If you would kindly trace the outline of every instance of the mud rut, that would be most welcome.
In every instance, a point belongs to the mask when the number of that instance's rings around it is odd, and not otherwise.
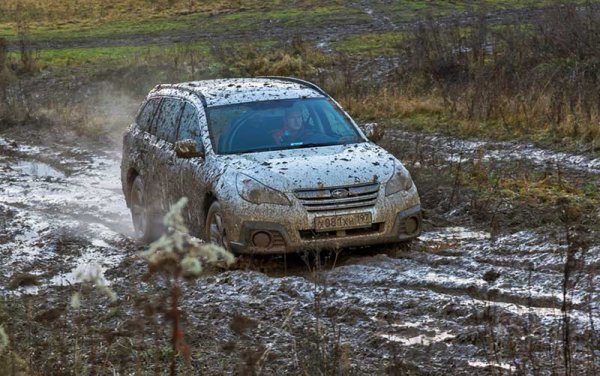
[[[257,21],[254,29],[247,30],[230,27],[220,27],[218,31],[208,29],[201,19],[196,25],[184,30],[161,31],[157,33],[151,33],[114,35],[109,38],[103,37],[40,40],[30,41],[30,47],[35,50],[44,49],[87,48],[126,46],[164,45],[175,43],[187,43],[199,41],[240,41],[255,40],[258,29],[262,37],[268,39],[288,40],[298,36],[307,41],[314,42],[320,42],[324,48],[332,41],[338,40],[349,36],[375,32],[386,32],[392,30],[413,30],[421,21],[407,20],[392,20],[385,11],[372,6],[369,1],[362,0],[357,2],[350,2],[349,6],[359,10],[369,17],[363,20],[357,19],[330,20],[326,24],[309,26],[293,26],[273,20]],[[525,22],[537,19],[542,11],[534,8],[494,10],[487,12],[485,16],[486,21],[492,24],[503,24],[517,21]],[[470,11],[466,11],[436,18],[436,22],[443,24],[471,25],[479,22],[480,16]],[[15,52],[19,47],[17,43],[9,43],[8,49]]]
[[[339,366],[370,374],[385,372],[386,367],[416,373],[527,373],[562,369],[561,327],[564,317],[561,309],[565,243],[560,234],[542,229],[504,231],[493,239],[488,231],[456,225],[437,227],[430,223],[419,240],[406,247],[358,249],[335,254],[262,258],[242,258],[236,270],[215,271],[186,289],[185,307],[186,332],[192,345],[202,349],[202,364],[222,364],[224,357],[236,365],[242,352],[253,350],[265,359],[257,367],[266,373],[304,370],[310,372],[315,359],[338,359]],[[130,217],[119,188],[119,152],[90,145],[78,147],[59,142],[47,147],[29,137],[0,138],[0,293],[6,300],[28,295],[35,297],[39,309],[51,307],[54,300],[77,286],[75,273],[98,263],[106,279],[122,297],[130,284],[136,284],[145,267],[135,256],[142,247],[131,239]],[[573,304],[569,317],[575,345],[573,355],[577,369],[593,374],[599,358],[597,343],[600,320],[599,276],[600,239],[582,256],[586,264],[594,267],[569,294]],[[534,168],[545,168],[548,161],[564,160],[565,168],[597,180],[599,160],[539,150],[527,145],[501,143],[485,145],[489,158],[526,158]],[[458,140],[395,131],[387,137],[411,148],[418,144],[438,150],[438,157],[451,163],[459,153],[465,159],[475,146]],[[235,320],[246,323],[241,330],[235,330]]]

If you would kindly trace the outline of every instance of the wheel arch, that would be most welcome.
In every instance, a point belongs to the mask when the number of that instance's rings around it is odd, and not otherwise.
[[[127,172],[126,177],[126,189],[125,193],[126,201],[128,207],[130,206],[131,196],[131,192],[133,185],[133,183],[138,176],[140,176],[139,172],[134,168],[130,168]]]
[[[219,201],[216,194],[211,190],[210,190],[208,191],[207,191],[204,198],[202,211],[203,213],[203,218],[205,222],[209,209],[213,202],[218,201]]]

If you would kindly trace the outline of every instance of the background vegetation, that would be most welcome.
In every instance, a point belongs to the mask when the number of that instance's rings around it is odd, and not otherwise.
[[[0,129],[21,126],[45,127],[68,130],[93,138],[119,137],[145,94],[157,83],[221,77],[269,75],[289,75],[311,80],[326,88],[357,120],[382,122],[388,126],[463,137],[531,141],[548,147],[592,153],[600,153],[600,7],[596,1],[561,2],[545,1],[379,1],[365,2],[301,0],[265,2],[252,0],[129,0],[108,2],[97,0],[6,0],[0,3]],[[55,364],[63,364],[62,373],[109,370],[108,358],[139,371],[150,364],[157,367],[172,356],[168,339],[149,344],[140,327],[166,338],[169,333],[156,318],[168,297],[149,288],[125,303],[101,305],[111,308],[98,317],[98,308],[90,304],[75,312],[60,306],[60,320],[34,314],[28,298],[0,306],[0,325],[14,339],[9,350],[0,342],[0,365],[11,365],[14,375],[32,368],[49,372]],[[517,224],[564,226],[567,232],[584,218],[590,229],[599,225],[592,215],[600,200],[598,188],[583,181],[565,182],[558,165],[552,174],[532,174],[523,166],[504,166],[499,171],[475,159],[449,169],[433,164],[416,167],[422,155],[415,149],[413,174],[428,207],[448,210],[468,200],[473,218],[494,233],[500,228]],[[312,354],[319,361],[309,364],[330,375],[344,368],[344,352],[331,337],[321,336],[299,350],[300,357]],[[118,292],[124,296],[139,287],[137,274]],[[35,357],[51,346],[55,351],[40,361]],[[47,343],[35,342],[36,333],[45,331]],[[8,312],[25,318],[12,326]],[[103,299],[92,289],[83,290],[91,299]],[[90,324],[100,316],[106,325],[97,328]],[[593,349],[598,340],[591,338],[587,344]],[[63,337],[63,328],[77,329]],[[138,259],[131,270],[142,268]],[[256,370],[257,363],[249,362],[249,369]],[[59,298],[68,302],[67,292]]]
[[[278,74],[295,76],[316,81],[341,99],[351,113],[361,119],[383,121],[435,132],[440,131],[463,136],[507,139],[520,138],[555,147],[598,151],[600,139],[598,86],[600,15],[598,5],[593,2],[551,5],[536,9],[527,8],[520,16],[498,20],[493,12],[527,6],[522,2],[487,2],[478,6],[473,2],[410,2],[406,4],[374,2],[364,9],[352,2],[336,1],[323,2],[297,1],[292,5],[278,1],[267,5],[256,1],[219,1],[209,4],[192,0],[133,0],[111,3],[88,0],[46,1],[10,1],[0,4],[0,28],[7,38],[0,42],[0,100],[6,122],[11,123],[39,117],[22,86],[26,76],[33,86],[40,83],[38,77],[74,75],[89,83],[116,80],[125,90],[139,98],[155,83],[225,76]],[[301,33],[279,36],[277,30],[311,27],[325,29],[340,22],[349,23],[348,31],[327,42],[300,37]],[[379,31],[364,32],[362,27],[367,21],[365,12],[385,12],[388,25]],[[182,35],[199,27],[210,36],[179,42],[152,37],[163,35]],[[67,42],[46,48],[36,40]],[[473,12],[468,23],[459,15],[465,11]],[[120,45],[110,45],[110,38],[125,38]],[[277,25],[262,34],[256,32],[267,25]],[[81,42],[71,47],[67,41],[76,37]],[[232,29],[242,30],[241,34],[229,35]],[[8,110],[19,105],[20,111]],[[132,80],[122,80],[123,73]]]

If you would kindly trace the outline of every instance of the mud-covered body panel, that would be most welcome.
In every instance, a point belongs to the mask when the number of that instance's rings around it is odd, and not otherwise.
[[[206,117],[206,106],[245,100],[268,100],[298,96],[324,96],[321,92],[294,82],[290,83],[273,80],[268,85],[262,80],[218,80],[155,88],[146,100],[161,100],[161,112],[167,104],[176,106],[183,101],[195,107],[204,157],[181,158],[176,155],[174,144],[153,134],[152,126],[134,123],[125,134],[123,141],[122,182],[128,205],[132,178],[139,175],[143,178],[149,213],[156,216],[164,215],[170,206],[183,196],[190,198],[185,215],[194,234],[203,238],[207,211],[213,200],[218,200],[223,213],[229,242],[232,248],[241,252],[278,253],[313,248],[332,248],[394,242],[415,237],[420,231],[420,202],[416,187],[411,183],[410,187],[388,196],[385,186],[399,170],[410,181],[408,173],[397,159],[380,147],[367,141],[350,144],[237,154],[220,155],[213,152]],[[255,181],[285,197],[290,204],[256,203],[243,198],[239,190],[238,182],[241,177]],[[336,228],[330,231],[316,230],[316,221],[326,217],[341,221],[353,221],[356,215],[368,216],[371,222],[362,224],[356,228]],[[323,198],[325,206],[315,209],[301,199],[310,190],[326,195],[341,194],[349,197]],[[367,202],[355,204],[359,193],[366,188],[370,189]],[[409,233],[402,232],[408,215],[416,222],[416,228],[411,228]],[[268,242],[258,242],[254,236],[258,233],[269,238]],[[218,96],[216,91],[219,87],[226,91]],[[202,87],[211,87],[200,93]]]
[[[322,93],[318,92],[302,83],[269,79],[260,79],[237,78],[233,79],[221,79],[190,82],[172,85],[173,88],[200,91],[203,96],[207,107],[219,106],[239,103],[300,98],[310,98],[325,97]]]

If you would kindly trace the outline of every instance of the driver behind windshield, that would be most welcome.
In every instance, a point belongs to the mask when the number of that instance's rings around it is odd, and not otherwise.
[[[304,123],[302,112],[298,107],[292,107],[286,111],[284,123],[282,128],[274,132],[272,136],[274,141],[277,145],[286,144],[290,144],[298,142],[303,142],[306,138],[312,134],[307,128]]]

